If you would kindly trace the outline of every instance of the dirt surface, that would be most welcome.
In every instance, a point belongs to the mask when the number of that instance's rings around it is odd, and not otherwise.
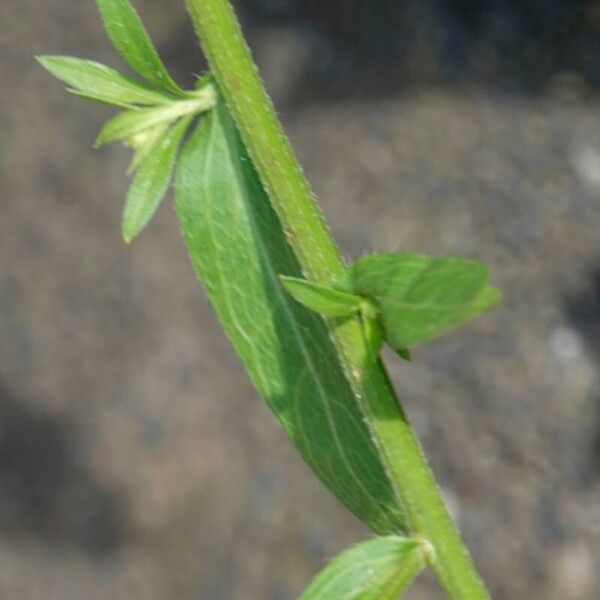
[[[410,366],[387,355],[389,367],[454,513],[496,599],[594,600],[600,596],[600,101],[597,93],[600,4],[559,2],[530,15],[511,3],[486,3],[476,12],[467,1],[452,14],[445,3],[422,2],[420,10],[391,10],[372,25],[352,1],[336,14],[337,3],[249,0],[241,6],[257,58],[335,234],[348,258],[373,250],[402,249],[479,257],[489,262],[506,299],[501,309],[417,352]],[[92,0],[3,0],[0,9],[0,131],[0,597],[28,600],[114,599],[175,600],[293,600],[326,558],[369,534],[318,483],[292,449],[247,380],[192,273],[172,211],[166,205],[146,233],[129,248],[120,241],[119,216],[127,185],[125,149],[90,150],[95,134],[111,110],[70,97],[31,61],[40,52],[72,54],[120,64],[104,37]],[[181,3],[136,1],[169,65],[184,83],[202,70],[202,59]],[[406,596],[412,600],[443,597],[427,576]]]

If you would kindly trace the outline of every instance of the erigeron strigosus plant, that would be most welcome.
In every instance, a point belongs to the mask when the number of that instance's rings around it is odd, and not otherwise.
[[[412,253],[374,253],[345,266],[260,79],[229,0],[185,0],[211,69],[191,90],[184,90],[171,78],[129,0],[97,0],[106,32],[123,59],[146,81],[137,81],[97,62],[62,56],[41,56],[38,61],[77,95],[124,109],[101,129],[96,145],[121,141],[135,150],[129,171],[133,176],[122,219],[123,237],[130,243],[149,222],[174,178],[177,213],[192,262],[229,337],[252,380],[311,469],[340,500],[378,535],[333,559],[301,596],[302,600],[396,600],[426,566],[433,568],[450,599],[477,600],[490,597],[446,508],[426,460],[389,381],[378,353],[385,342],[407,361],[412,346],[430,340],[498,304],[501,294],[489,284],[488,268],[478,261],[455,257],[434,258]]]

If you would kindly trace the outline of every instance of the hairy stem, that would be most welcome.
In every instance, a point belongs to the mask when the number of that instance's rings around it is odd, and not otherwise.
[[[306,277],[317,282],[328,283],[340,275],[344,267],[340,254],[266,92],[241,31],[229,0],[186,0],[190,12],[212,72],[224,96],[259,175]],[[419,444],[396,397],[380,359],[371,355],[358,319],[342,321],[328,320],[327,324],[338,350],[340,360],[350,381],[395,492],[407,508],[412,533],[426,541],[431,549],[428,559],[450,597],[456,600],[483,600],[489,597],[457,529],[444,504],[434,478]]]

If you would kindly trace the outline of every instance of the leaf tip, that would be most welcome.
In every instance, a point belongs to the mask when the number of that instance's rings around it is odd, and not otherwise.
[[[497,288],[493,286],[487,286],[483,291],[480,299],[482,312],[490,311],[498,307],[503,301],[503,295],[501,291]]]
[[[290,281],[293,281],[297,279],[295,278],[281,274],[279,274],[278,277],[281,283],[284,287],[286,287],[290,285]]]
[[[93,144],[93,149],[98,149],[107,144],[105,125],[100,131],[97,136]]]
[[[278,277],[281,284],[285,291],[295,298],[295,294],[297,287],[303,280],[290,276],[279,274]]]
[[[125,219],[123,219],[121,229],[122,237],[126,245],[130,245],[140,233],[142,229],[137,229],[131,226],[131,224]]]
[[[54,75],[53,68],[53,64],[58,56],[48,55],[35,55],[33,58],[43,69]]]

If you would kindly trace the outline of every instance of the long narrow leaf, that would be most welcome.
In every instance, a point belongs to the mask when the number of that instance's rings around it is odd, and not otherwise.
[[[162,142],[166,133],[169,129],[169,125],[165,123],[165,124],[158,125],[146,131],[143,135],[144,139],[141,141],[137,139],[135,144],[131,144],[135,151],[134,156],[127,170],[128,174],[133,174],[155,148],[157,144]]]
[[[388,536],[369,540],[343,552],[330,563],[314,580],[298,600],[397,600],[425,566],[424,556],[419,544],[414,539],[398,536]]]
[[[220,103],[204,117],[188,142],[179,161],[176,182],[176,207],[192,261],[227,333],[256,387],[274,412],[310,467],[350,510],[378,533],[401,533],[407,531],[405,512],[396,499],[321,317],[298,304],[282,289],[278,274],[301,278],[300,269],[224,104]]]
[[[364,298],[307,280],[290,277],[280,277],[282,284],[286,290],[295,300],[313,311],[326,315],[333,316],[349,316],[357,313],[367,302]]]
[[[198,105],[196,100],[179,100],[164,106],[127,110],[120,113],[105,123],[99,134],[95,144],[98,147],[102,145],[116,141],[127,140],[141,133],[159,125],[168,123],[180,117],[194,113]]]
[[[181,89],[171,77],[156,50],[137,12],[128,0],[96,0],[107,33],[115,48],[123,58],[132,68],[149,81],[158,86],[179,95],[183,93]]]
[[[109,67],[94,61],[65,56],[53,56],[48,55],[37,57],[38,62],[53,75],[73,88],[69,90],[84,97],[119,106],[129,106],[137,104],[146,105],[154,105],[163,103],[173,100],[173,96],[168,95],[160,91],[152,89],[128,77]]]
[[[125,241],[129,243],[143,230],[157,210],[168,189],[172,176],[180,143],[193,117],[187,117],[175,125],[158,143],[154,143],[153,147],[137,171],[129,190],[124,208],[122,220],[122,230]]]

